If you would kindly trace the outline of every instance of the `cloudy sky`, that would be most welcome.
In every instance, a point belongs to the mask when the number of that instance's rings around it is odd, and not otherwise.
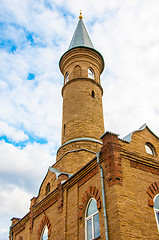
[[[21,217],[28,212],[30,199],[38,194],[38,189],[48,169],[55,161],[56,153],[61,141],[61,130],[62,102],[61,89],[64,81],[58,66],[61,55],[67,50],[77,24],[80,8],[83,13],[83,19],[95,48],[102,53],[105,60],[105,69],[101,77],[102,84],[104,91],[103,101],[105,129],[117,133],[122,137],[146,123],[155,134],[159,135],[159,37],[158,25],[159,21],[159,0],[154,0],[86,0],[0,0],[0,157],[0,240],[7,240],[11,217]]]

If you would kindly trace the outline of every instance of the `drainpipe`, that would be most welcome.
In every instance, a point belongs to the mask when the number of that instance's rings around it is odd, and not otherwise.
[[[105,199],[105,195],[104,182],[103,169],[99,161],[99,157],[100,153],[99,151],[97,154],[96,152],[97,160],[97,165],[98,165],[100,169],[101,183],[102,191],[103,207],[104,216],[105,228],[105,232],[106,240],[109,240],[108,235],[108,228],[107,219],[106,208]]]

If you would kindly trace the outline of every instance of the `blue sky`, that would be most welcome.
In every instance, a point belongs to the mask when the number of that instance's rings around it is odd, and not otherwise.
[[[136,0],[132,1],[122,0],[92,0],[66,0],[13,0],[0,0],[0,150],[1,156],[0,161],[1,165],[0,172],[0,240],[8,239],[8,230],[11,217],[22,217],[29,209],[30,199],[38,194],[39,187],[49,167],[55,162],[57,150],[61,143],[62,103],[61,89],[63,84],[63,78],[59,69],[59,60],[63,53],[67,50],[77,24],[80,10],[82,10],[85,24],[94,46],[103,56],[105,60],[105,69],[101,77],[101,82],[104,90],[103,103],[105,129],[117,133],[122,137],[146,123],[155,134],[159,135],[159,126],[158,122],[159,112],[158,100],[159,82],[159,33],[158,28],[159,16],[158,12],[159,6],[159,0]]]

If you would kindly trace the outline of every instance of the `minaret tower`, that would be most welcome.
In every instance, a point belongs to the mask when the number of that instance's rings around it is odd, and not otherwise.
[[[63,103],[62,135],[62,144],[57,153],[57,164],[62,171],[74,173],[88,162],[94,157],[96,152],[100,151],[101,145],[100,137],[104,132],[104,126],[102,100],[103,90],[100,83],[100,75],[104,68],[104,61],[102,56],[99,52],[95,50],[82,20],[82,14],[80,13],[78,24],[69,47],[68,51],[64,53],[60,60],[59,66],[64,78],[64,84],[62,89]]]

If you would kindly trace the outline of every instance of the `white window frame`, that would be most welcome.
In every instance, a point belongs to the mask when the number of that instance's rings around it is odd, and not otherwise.
[[[99,213],[98,210],[89,216],[87,218],[86,216],[89,205],[92,199],[96,202],[97,201],[93,198],[91,198],[87,204],[86,210],[85,213],[85,240],[89,240],[87,238],[87,224],[88,220],[92,219],[92,233],[93,237],[92,235],[92,240],[95,239],[95,238],[94,233],[95,235],[94,224],[94,216],[98,214],[99,217]]]
[[[153,145],[147,142],[145,145],[146,153],[151,154],[149,155],[155,156],[155,151]]]
[[[88,68],[88,78],[94,79],[95,76],[94,71],[92,68]]]
[[[154,205],[154,212],[157,225],[157,226],[159,232],[159,219],[157,217],[157,212],[159,215],[159,209],[155,208],[155,204]],[[155,203],[155,199],[156,199],[158,195],[159,197],[159,194],[158,194],[154,197],[154,201],[153,199],[154,203]]]
[[[46,224],[43,228],[40,240],[43,240],[43,235],[45,231],[46,227],[48,231],[48,228]],[[47,239],[44,240],[48,240],[48,236],[47,235]]]

